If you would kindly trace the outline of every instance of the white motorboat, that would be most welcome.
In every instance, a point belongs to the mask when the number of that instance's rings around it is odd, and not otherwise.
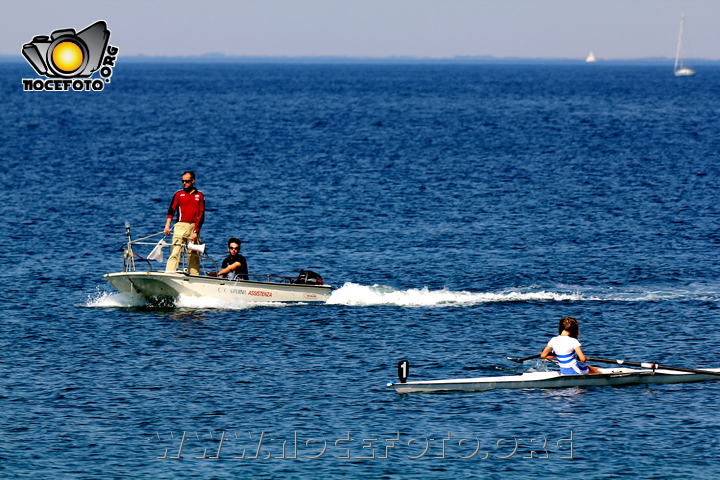
[[[715,368],[700,370],[656,366],[656,368],[629,368],[625,367],[599,368],[602,374],[576,375],[562,375],[558,372],[531,372],[513,375],[422,381],[406,381],[408,367],[401,362],[398,366],[400,381],[386,384],[400,393],[437,392],[459,391],[476,392],[502,388],[511,389],[540,389],[597,386],[619,386],[641,384],[663,384],[686,383],[716,380],[720,380],[720,368]],[[631,362],[613,361],[620,364]]]
[[[684,66],[683,63],[682,46],[682,42],[684,26],[684,10],[681,16],[681,20],[678,40],[676,54],[674,69],[674,73],[676,77],[682,77],[693,76],[697,73],[690,68]]]
[[[308,270],[302,270],[297,277],[292,277],[264,274],[260,275],[248,274],[248,279],[229,279],[206,275],[191,275],[183,269],[176,272],[154,271],[150,260],[139,255],[133,248],[139,245],[153,245],[157,250],[162,244],[143,242],[156,234],[134,241],[130,234],[130,227],[126,225],[127,243],[123,245],[124,259],[124,268],[122,272],[105,274],[104,278],[118,291],[133,298],[149,299],[176,298],[181,295],[195,297],[206,297],[228,301],[261,302],[288,302],[325,303],[334,287],[324,284],[321,276]],[[214,272],[218,270],[216,262],[204,254],[204,249],[192,245],[189,249],[183,246],[183,256],[180,265],[185,265],[188,255],[198,255],[202,263],[209,262],[214,266]],[[137,266],[141,262],[147,265],[148,271],[138,271]]]

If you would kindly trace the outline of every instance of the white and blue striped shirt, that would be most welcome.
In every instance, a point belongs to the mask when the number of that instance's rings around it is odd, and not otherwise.
[[[571,375],[588,374],[588,369],[586,365],[576,359],[575,349],[581,346],[580,342],[576,339],[572,337],[559,335],[551,339],[548,344],[553,350],[558,360],[560,368],[560,373],[564,375]]]

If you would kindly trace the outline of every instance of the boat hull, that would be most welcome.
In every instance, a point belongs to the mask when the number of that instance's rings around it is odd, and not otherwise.
[[[663,384],[686,383],[716,380],[720,380],[720,376],[708,374],[680,372],[660,369],[653,371],[649,369],[617,368],[600,368],[601,374],[583,375],[561,375],[557,372],[532,372],[519,375],[426,381],[418,381],[402,383],[387,383],[399,393],[463,391],[471,392],[484,391],[501,388],[520,389],[537,389],[560,388],[594,386],[618,386],[640,384]],[[707,371],[720,373],[720,368],[707,369]]]
[[[154,298],[188,296],[214,298],[227,301],[262,302],[287,302],[326,303],[332,289],[329,285],[296,284],[242,280],[230,280],[221,278],[190,275],[178,272],[122,272],[103,275],[113,287],[121,293],[128,294],[133,297]]]
[[[680,69],[676,69],[674,73],[676,77],[684,77],[693,76],[697,73],[695,71],[689,68],[685,67]]]

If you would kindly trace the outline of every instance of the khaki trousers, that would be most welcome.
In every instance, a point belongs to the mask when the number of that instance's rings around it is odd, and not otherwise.
[[[166,265],[166,271],[171,272],[177,271],[183,246],[187,244],[195,226],[195,223],[177,222],[174,226],[172,241],[171,253]],[[188,254],[188,270],[191,275],[199,275],[200,260],[198,256],[194,254]],[[199,243],[200,239],[198,234],[197,242]]]

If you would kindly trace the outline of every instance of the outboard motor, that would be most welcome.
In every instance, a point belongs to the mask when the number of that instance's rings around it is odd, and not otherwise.
[[[307,270],[301,270],[297,279],[294,283],[299,284],[312,284],[323,285],[323,281],[322,277],[318,274],[314,272]]]

